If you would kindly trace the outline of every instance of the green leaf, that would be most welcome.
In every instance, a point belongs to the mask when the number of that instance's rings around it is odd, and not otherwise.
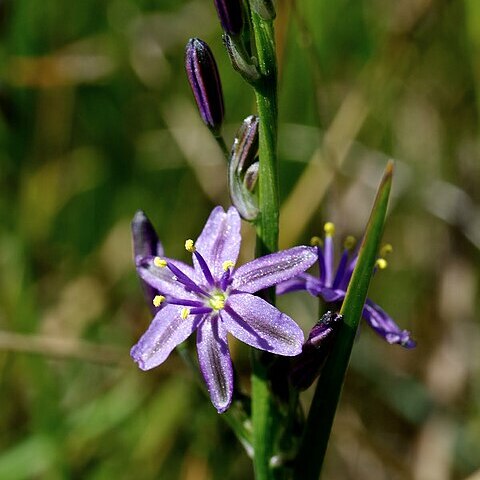
[[[371,213],[362,244],[360,248],[359,255],[340,313],[345,317],[337,339],[319,379],[309,413],[306,427],[297,459],[296,469],[295,473],[298,480],[317,480],[321,470],[334,418],[351,352],[363,309],[376,261],[384,226],[392,180],[393,168],[393,162],[390,161],[385,170]]]

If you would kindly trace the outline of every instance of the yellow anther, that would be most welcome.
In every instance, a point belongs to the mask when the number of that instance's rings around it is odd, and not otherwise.
[[[335,232],[335,225],[331,222],[326,222],[324,226],[324,230],[327,236],[333,236]]]
[[[194,241],[191,239],[187,239],[185,242],[185,249],[190,253],[194,253],[195,251]]]
[[[215,310],[221,310],[224,308],[225,304],[225,297],[223,294],[219,293],[212,295],[212,296],[209,301],[210,306]]]
[[[226,271],[230,268],[234,267],[235,263],[232,261],[230,260],[226,260],[228,261],[224,261],[222,265],[223,270]]]
[[[313,236],[310,240],[310,245],[313,246],[321,246],[323,242],[322,242],[321,238],[317,236]]]
[[[188,308],[184,307],[183,309],[182,307],[181,313],[181,317],[182,319],[186,319],[189,315],[190,314],[190,310]]]
[[[352,236],[347,236],[344,242],[344,248],[348,250],[349,250],[353,249],[356,244],[356,238]]]
[[[387,268],[388,264],[386,260],[383,258],[378,258],[376,262],[376,266],[380,269],[382,270]]]
[[[393,252],[393,248],[391,244],[386,244],[384,245],[383,245],[380,251],[381,258],[382,257],[384,257]]]
[[[153,304],[155,307],[159,307],[165,300],[165,297],[161,295],[156,295],[153,299]]]
[[[163,268],[167,266],[167,262],[166,260],[159,257],[155,257],[154,262],[153,262],[155,266],[159,268]]]

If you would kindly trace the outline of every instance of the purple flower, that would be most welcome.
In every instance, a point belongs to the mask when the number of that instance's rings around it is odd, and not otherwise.
[[[315,248],[302,246],[258,258],[238,268],[234,268],[240,249],[240,216],[233,206],[226,212],[220,207],[216,207],[212,212],[202,232],[195,243],[188,239],[185,244],[186,249],[193,254],[193,268],[179,261],[155,256],[137,257],[137,272],[144,281],[161,293],[154,298],[155,306],[164,305],[153,320],[148,330],[131,350],[131,355],[141,369],[148,370],[161,364],[175,347],[197,330],[197,347],[199,364],[213,404],[221,414],[230,406],[233,389],[233,371],[227,340],[227,332],[248,345],[284,356],[295,356],[301,352],[304,337],[302,331],[293,320],[253,293],[277,284],[303,272],[316,261]]]
[[[319,269],[319,278],[309,274],[303,273],[278,285],[276,290],[278,295],[297,290],[307,290],[312,296],[320,296],[328,303],[343,301],[357,260],[358,255],[351,252],[355,242],[353,237],[347,237],[341,257],[336,270],[334,270],[334,247],[333,243],[334,225],[329,222],[325,224],[325,240],[322,248],[319,237],[312,238],[312,243],[317,245],[317,250]],[[398,344],[406,348],[413,348],[416,344],[407,330],[402,330],[387,313],[371,300],[367,298],[363,311],[363,317],[373,330],[391,344]],[[386,268],[388,262],[383,258],[378,258],[375,270]],[[382,253],[387,253],[391,250],[391,246],[387,245]]]

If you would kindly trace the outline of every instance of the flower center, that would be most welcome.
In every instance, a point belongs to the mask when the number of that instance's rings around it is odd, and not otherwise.
[[[218,311],[223,309],[225,305],[225,295],[222,293],[218,292],[211,295],[209,301],[208,299],[209,306],[215,310],[216,311]]]

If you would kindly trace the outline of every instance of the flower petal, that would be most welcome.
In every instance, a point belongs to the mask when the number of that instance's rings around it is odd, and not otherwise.
[[[227,410],[231,403],[233,391],[233,370],[227,340],[227,330],[219,318],[217,313],[206,318],[197,331],[197,349],[200,368],[208,389],[211,400],[219,413],[222,413]]]
[[[290,292],[302,290],[306,290],[306,284],[308,279],[311,275],[305,273],[298,275],[280,283],[276,287],[276,295],[282,295]]]
[[[187,291],[183,285],[179,282],[168,267],[161,268],[154,265],[155,256],[148,256],[137,258],[137,272],[140,278],[163,295],[169,295],[179,298],[196,299],[197,296]],[[165,260],[172,263],[190,278],[195,279],[196,274],[193,268],[179,261],[166,258]]]
[[[195,243],[196,250],[202,255],[215,279],[220,279],[223,273],[223,263],[226,261],[236,262],[239,252],[241,240],[240,231],[240,217],[235,207],[230,207],[226,213],[221,206],[219,206],[213,209],[208,219],[202,232]],[[196,272],[203,278],[203,272],[194,255],[193,260]]]
[[[346,291],[339,289],[334,289],[326,287],[318,278],[309,275],[306,279],[305,288],[312,296],[319,296],[323,298],[325,302],[329,303],[334,302],[341,300],[345,297]]]
[[[295,356],[301,352],[304,336],[299,326],[289,317],[262,299],[252,294],[230,294],[224,309],[220,312],[220,316],[229,332],[241,341],[259,349],[286,356]]]
[[[400,328],[388,314],[379,306],[367,298],[367,302],[364,307],[363,314],[364,318],[373,330],[391,344],[398,344],[406,348],[413,348],[416,346],[416,342],[411,338],[409,331],[400,329]]]
[[[239,267],[233,274],[233,278],[232,287],[243,292],[253,293],[272,286],[302,273],[312,265],[317,259],[316,251],[314,247],[299,246],[258,258]]]
[[[188,316],[185,320],[181,316],[182,307],[174,305],[167,305],[159,311],[153,320],[148,329],[138,342],[131,350],[131,355],[134,360],[142,370],[148,370],[157,366],[164,361],[175,347],[188,338],[197,327],[199,322],[205,315],[193,316]]]

